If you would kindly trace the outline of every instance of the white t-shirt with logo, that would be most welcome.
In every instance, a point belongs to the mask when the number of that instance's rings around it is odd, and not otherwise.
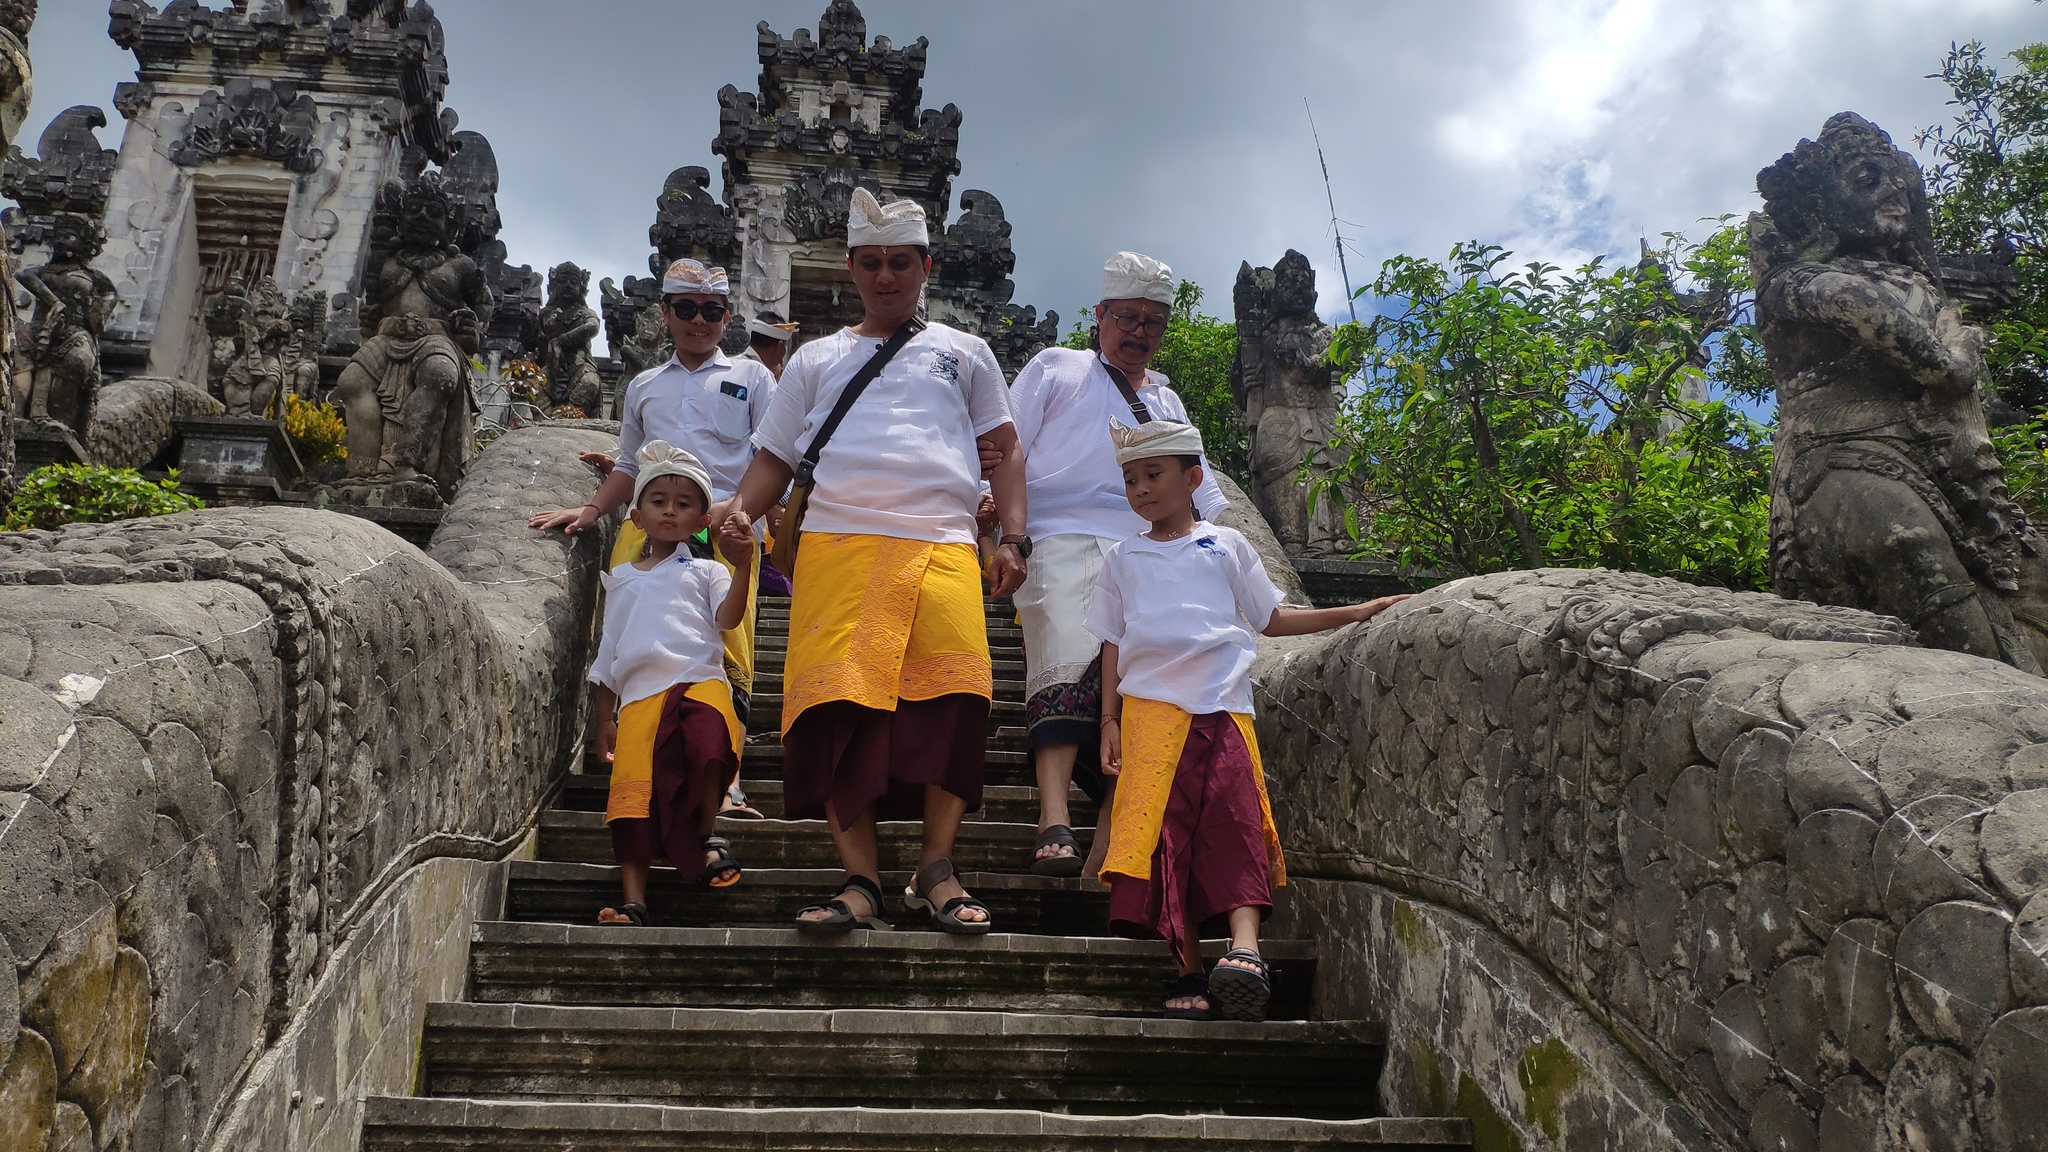
[[[1120,541],[1107,552],[1083,625],[1100,640],[1117,645],[1120,694],[1166,702],[1197,716],[1220,711],[1252,714],[1250,671],[1256,654],[1256,636],[1263,632],[1283,598],[1250,542],[1234,528],[1199,521],[1188,536],[1162,543],[1139,534]]]
[[[600,577],[607,601],[602,636],[588,679],[613,691],[624,704],[666,691],[675,685],[725,679],[724,642],[716,621],[717,611],[731,588],[732,575],[716,560],[695,559],[681,547],[670,558],[644,571],[627,562]]]
[[[1051,347],[1038,354],[1018,373],[1010,399],[1025,460],[1029,535],[1040,538],[1077,533],[1115,541],[1147,530],[1147,523],[1129,507],[1108,426],[1112,418],[1129,427],[1139,422],[1096,352]],[[1148,370],[1143,381],[1133,381],[1134,390],[1154,420],[1190,423],[1186,408],[1163,374]],[[1229,505],[1205,459],[1205,477],[1194,495],[1195,506],[1205,519],[1216,519]]]
[[[1006,382],[990,348],[981,338],[933,323],[911,338],[857,399],[821,454],[803,528],[808,531],[878,535],[937,543],[973,543],[975,531],[974,514],[983,491],[976,438],[1012,421]],[[791,356],[753,442],[795,468],[848,382],[885,341],[857,335],[849,328],[802,345]]]
[[[629,475],[637,475],[637,452],[647,440],[660,439],[695,455],[704,465],[714,484],[713,500],[731,497],[754,454],[752,434],[761,425],[777,383],[772,373],[757,360],[730,358],[716,351],[695,371],[688,370],[675,359],[640,374],[629,383],[624,396],[617,468]]]

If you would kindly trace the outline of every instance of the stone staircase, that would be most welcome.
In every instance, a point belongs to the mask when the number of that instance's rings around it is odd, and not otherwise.
[[[1312,1149],[1469,1149],[1470,1127],[1462,1120],[1378,1117],[1377,1083],[1385,1038],[1375,1023],[1315,1019],[1311,941],[1265,941],[1276,989],[1266,1024],[1165,1021],[1159,1011],[1170,963],[1161,944],[1105,937],[1107,893],[1096,881],[1032,877],[1025,867],[1036,832],[1036,794],[1023,745],[1022,640],[1004,607],[989,611],[996,680],[985,807],[963,826],[954,858],[968,887],[991,908],[998,931],[978,939],[931,932],[894,902],[917,858],[917,825],[881,825],[892,932],[809,938],[791,926],[797,909],[829,893],[841,877],[823,822],[781,820],[779,721],[788,600],[763,599],[758,631],[760,669],[741,775],[750,800],[769,820],[720,820],[747,872],[738,887],[721,891],[679,885],[659,866],[650,885],[651,929],[597,928],[594,913],[619,897],[603,815],[605,777],[571,775],[540,822],[538,860],[512,864],[503,922],[479,923],[472,938],[468,1001],[432,1005],[426,1018],[415,1097],[368,1099],[361,1142],[364,1151],[691,1149],[919,1150]],[[1093,823],[1095,808],[1075,792],[1074,823]]]

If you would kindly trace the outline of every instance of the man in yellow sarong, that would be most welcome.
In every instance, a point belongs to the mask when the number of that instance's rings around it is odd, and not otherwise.
[[[987,437],[1005,456],[989,479],[1004,535],[992,568],[994,595],[1006,595],[1022,583],[1028,554],[1023,473],[1003,375],[984,340],[915,316],[931,264],[924,211],[910,200],[882,205],[864,188],[855,193],[849,213],[849,269],[866,311],[861,324],[805,344],[790,357],[754,443],[760,448],[724,513],[748,524],[763,516],[802,471],[812,480],[800,525],[786,520],[783,532],[800,530],[784,681],[784,806],[789,818],[826,818],[848,878],[836,896],[802,910],[798,927],[815,932],[884,926],[876,818],[923,818],[921,866],[903,899],[943,931],[977,935],[991,930],[990,912],[963,889],[948,859],[961,819],[980,804],[992,679],[975,542],[982,480],[975,438]],[[866,381],[836,422],[831,417],[857,376]]]

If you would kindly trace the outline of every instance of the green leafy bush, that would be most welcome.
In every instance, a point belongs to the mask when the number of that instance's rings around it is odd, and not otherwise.
[[[73,464],[45,466],[26,476],[12,503],[4,526],[7,530],[54,529],[73,522],[106,522],[168,514],[204,507],[202,501],[179,490],[175,473],[165,481],[150,481],[134,470]]]
[[[1499,246],[1461,243],[1444,262],[1397,256],[1364,292],[1377,297],[1373,321],[1341,327],[1332,361],[1359,365],[1339,426],[1340,474],[1317,485],[1318,497],[1346,500],[1346,520],[1361,552],[1458,575],[1543,566],[1605,566],[1742,589],[1767,587],[1770,429],[1725,402],[1699,400],[1711,381],[1721,392],[1760,398],[1772,389],[1753,331],[1746,252],[1738,229],[1724,221],[1712,238],[1697,246],[1674,234],[1638,265],[1609,270],[1597,260],[1570,274],[1541,263],[1514,270]]]

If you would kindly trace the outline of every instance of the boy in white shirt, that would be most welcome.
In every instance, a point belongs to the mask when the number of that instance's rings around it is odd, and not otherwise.
[[[724,792],[736,777],[744,737],[725,672],[722,633],[740,621],[747,607],[756,543],[745,529],[721,530],[719,544],[732,569],[716,561],[695,559],[680,544],[709,525],[713,481],[695,456],[660,440],[649,440],[637,454],[631,517],[650,542],[646,557],[619,565],[602,578],[607,598],[602,638],[589,677],[595,684],[598,754],[613,763],[606,814],[625,897],[619,907],[602,909],[598,923],[647,925],[646,885],[652,858],[667,857],[685,882],[704,881],[717,888],[737,883],[742,872],[725,839],[711,834]]]
[[[1117,778],[1103,878],[1111,887],[1110,928],[1119,935],[1168,940],[1181,976],[1165,1006],[1171,1018],[1262,1020],[1271,977],[1258,951],[1258,926],[1271,909],[1271,888],[1285,883],[1284,860],[1268,804],[1254,731],[1250,675],[1257,635],[1302,635],[1363,621],[1407,597],[1384,597],[1361,605],[1311,610],[1280,608],[1281,597],[1249,541],[1236,530],[1196,519],[1194,497],[1202,481],[1200,433],[1190,425],[1151,421],[1130,429],[1113,423],[1111,431],[1130,506],[1153,527],[1109,549],[1084,624],[1103,641],[1102,749],[1105,774]],[[1227,927],[1233,946],[1205,979],[1198,940],[1206,925]]]

